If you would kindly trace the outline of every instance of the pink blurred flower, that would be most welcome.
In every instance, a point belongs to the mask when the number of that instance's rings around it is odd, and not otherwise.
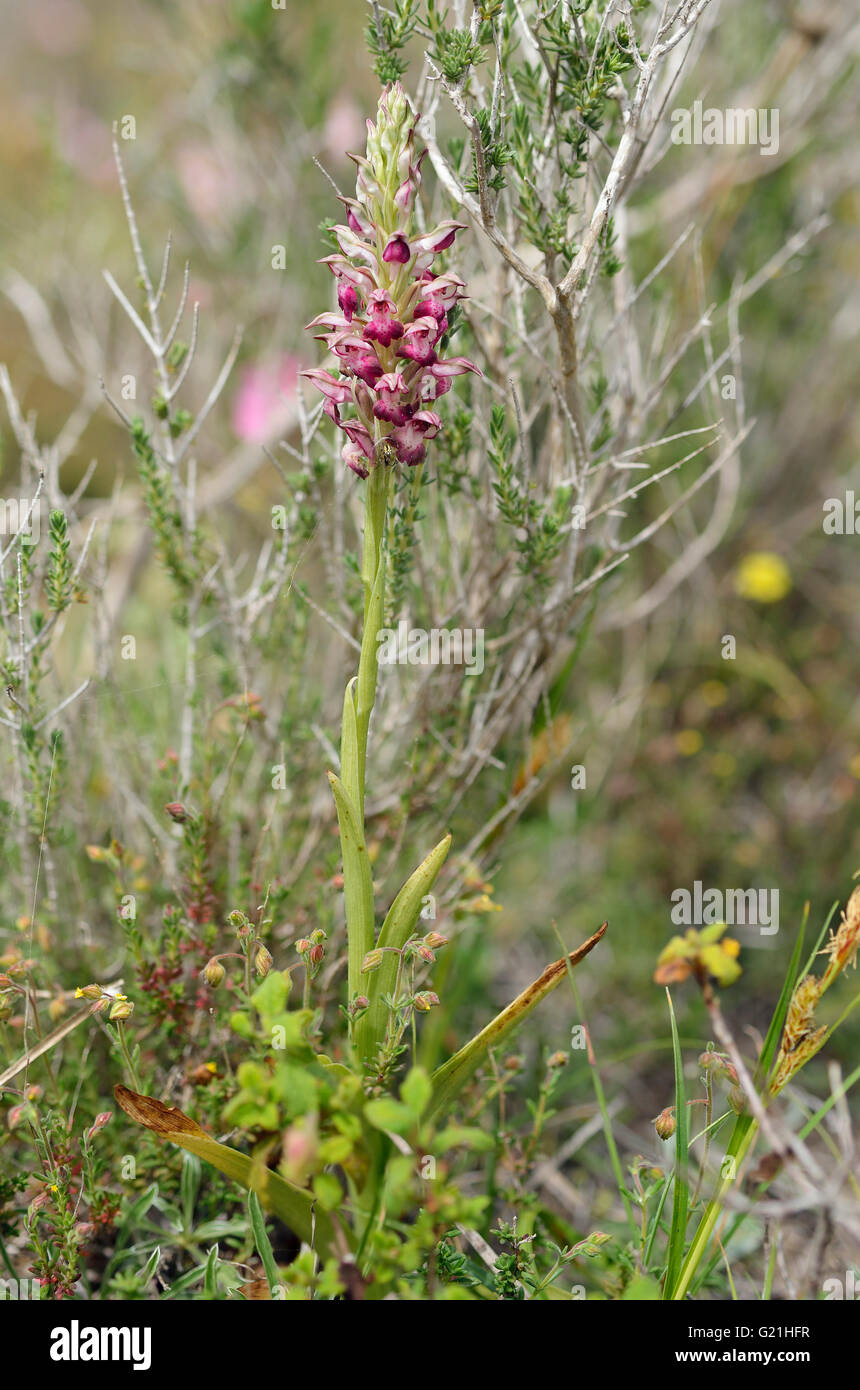
[[[323,134],[326,149],[341,158],[343,151],[351,148],[362,139],[364,131],[364,122],[359,108],[347,98],[337,97],[332,103],[327,114]]]
[[[232,404],[232,425],[234,432],[240,439],[253,443],[262,443],[276,435],[287,423],[302,363],[294,355],[284,354],[277,363],[266,365],[255,364],[244,368]]]
[[[40,4],[34,4],[24,10],[26,27],[34,44],[44,52],[54,57],[63,57],[78,53],[90,39],[92,24],[85,5],[78,0],[40,0]]]
[[[181,146],[176,153],[176,165],[184,194],[192,210],[201,221],[223,216],[232,212],[241,200],[242,193],[240,181],[233,170],[219,159],[217,152],[207,144],[190,142]]]

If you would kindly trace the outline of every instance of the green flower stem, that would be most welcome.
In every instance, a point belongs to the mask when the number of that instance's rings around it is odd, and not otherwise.
[[[372,468],[367,484],[362,569],[364,592],[364,620],[358,672],[353,694],[355,705],[357,737],[357,784],[354,792],[348,787],[359,812],[363,827],[367,744],[370,718],[375,700],[378,675],[378,636],[384,622],[385,570],[384,538],[388,507],[394,472],[381,461]]]
[[[364,585],[364,618],[358,671],[345,692],[341,741],[341,779],[331,779],[337,805],[343,861],[348,943],[348,994],[351,1001],[362,989],[361,963],[374,944],[375,926],[371,876],[366,847],[364,818],[367,745],[370,719],[376,695],[378,675],[378,636],[384,620],[385,580],[386,562],[384,540],[389,501],[393,484],[393,471],[385,462],[379,445],[376,462],[367,480],[361,577]],[[354,1046],[359,1057],[365,1056],[369,1045],[369,1024],[362,1017],[354,1028]]]
[[[130,1052],[123,1022],[117,1019],[116,1024],[118,1039],[125,1062],[132,1087],[135,1092],[141,1093],[143,1088]]]

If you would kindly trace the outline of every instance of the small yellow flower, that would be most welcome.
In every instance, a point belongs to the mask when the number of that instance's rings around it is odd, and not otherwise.
[[[774,603],[780,601],[792,590],[792,579],[788,564],[778,555],[771,552],[751,552],[743,558],[735,573],[735,588],[740,597],[762,603]]]
[[[710,708],[716,708],[724,704],[727,698],[727,687],[721,680],[710,680],[703,683],[699,690],[699,694],[706,705]]]
[[[699,752],[703,745],[703,739],[701,733],[694,729],[686,729],[678,732],[675,736],[675,744],[678,751],[681,755],[686,757],[693,756]]]
[[[707,975],[724,987],[733,983],[741,973],[741,966],[737,963],[740,947],[736,939],[724,937],[726,923],[715,923],[700,930],[689,928],[683,936],[673,937],[659,956],[654,977],[655,982],[666,986],[682,982],[693,974],[702,983]]]

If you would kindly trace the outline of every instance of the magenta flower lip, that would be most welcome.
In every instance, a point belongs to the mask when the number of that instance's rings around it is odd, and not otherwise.
[[[409,264],[412,254],[409,242],[404,234],[397,232],[388,241],[383,252],[382,260],[386,263]]]
[[[449,390],[454,377],[468,372],[483,375],[467,358],[440,359],[437,348],[449,325],[448,312],[467,295],[464,282],[451,272],[434,272],[434,258],[451,247],[464,224],[449,218],[427,232],[415,229],[414,218],[425,150],[415,152],[415,118],[399,85],[386,89],[380,98],[376,123],[368,121],[367,155],[349,154],[357,169],[356,198],[341,197],[347,223],[331,228],[341,252],[322,258],[335,276],[339,311],[320,314],[306,327],[326,330],[318,335],[337,360],[339,376],[320,368],[303,373],[325,396],[325,410],[347,437],[342,458],[357,475],[367,478],[383,439],[391,442],[401,463],[413,467],[425,459],[427,443],[443,428],[441,418],[425,406]],[[344,419],[340,408],[353,404],[357,413]]]

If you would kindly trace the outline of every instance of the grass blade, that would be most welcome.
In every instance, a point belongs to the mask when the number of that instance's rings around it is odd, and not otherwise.
[[[664,1287],[664,1299],[671,1299],[683,1259],[689,1210],[689,1191],[687,1178],[688,1164],[689,1129],[683,1073],[683,1065],[676,1020],[670,992],[666,990],[672,1034],[675,1077],[675,1160],[673,1206],[669,1243],[667,1269]]]

